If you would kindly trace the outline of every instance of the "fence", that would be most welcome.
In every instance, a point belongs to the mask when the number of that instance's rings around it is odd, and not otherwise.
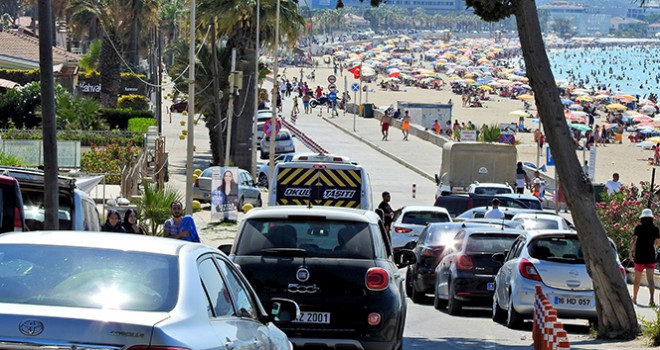
[[[535,298],[532,335],[533,339],[533,344],[532,348],[535,350],[547,350],[570,349],[570,345],[567,334],[561,323],[557,321],[557,312],[544,294],[540,285],[535,285]]]

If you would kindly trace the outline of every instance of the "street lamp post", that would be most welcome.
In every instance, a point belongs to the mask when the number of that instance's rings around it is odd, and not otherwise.
[[[259,61],[260,35],[260,1],[256,0],[256,32],[255,55],[255,75],[254,79],[255,85],[254,112],[252,130],[252,144],[251,151],[252,157],[251,168],[251,172],[254,178],[258,180],[258,176],[256,167],[257,161],[257,154],[256,150],[257,146],[257,121],[259,101]]]
[[[273,89],[271,105],[272,105],[271,130],[269,149],[269,174],[272,176],[274,172],[275,144],[276,135],[277,111],[278,81],[278,63],[279,57],[278,53],[279,41],[280,13],[280,0],[277,0],[276,13],[275,47],[273,74]]]
[[[188,98],[187,139],[186,177],[186,186],[185,211],[187,215],[192,214],[193,210],[192,204],[193,184],[192,180],[193,176],[194,168],[193,150],[194,146],[194,117],[195,95],[195,50],[196,6],[195,0],[191,0],[190,5],[190,33],[189,56],[189,77],[188,81],[189,85]]]

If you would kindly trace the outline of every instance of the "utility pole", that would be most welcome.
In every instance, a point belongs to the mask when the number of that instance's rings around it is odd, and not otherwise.
[[[259,60],[260,38],[260,0],[256,0],[256,32],[255,55],[255,71],[254,84],[255,82],[254,112],[252,128],[251,149],[252,158],[251,165],[251,173],[254,179],[258,180],[258,176],[256,167],[257,161],[257,154],[256,150],[257,146],[257,121],[259,101]]]
[[[190,0],[190,31],[189,54],[189,77],[188,81],[189,85],[188,97],[187,140],[186,177],[185,184],[186,184],[185,213],[190,216],[193,212],[192,204],[193,200],[192,198],[193,192],[192,180],[194,169],[194,160],[193,156],[194,140],[194,117],[195,95],[195,52],[196,8],[196,4],[195,0]]]
[[[217,131],[217,156],[218,160],[217,165],[222,164],[222,156],[224,152],[224,132],[221,109],[221,100],[223,96],[223,93],[220,89],[220,82],[218,70],[218,63],[216,31],[215,22],[211,22],[211,30],[212,64],[211,68],[213,76],[213,102],[215,114],[217,118],[217,123],[214,127]]]
[[[156,25],[156,32],[157,50],[155,63],[156,67],[156,81],[155,85],[156,91],[156,111],[158,132],[159,136],[162,135],[162,70],[162,33]]]
[[[44,203],[45,214],[44,223],[44,230],[59,230],[59,224],[58,166],[57,151],[56,125],[52,45],[53,30],[52,25],[52,9],[50,0],[39,0],[38,4],[39,20],[39,48],[41,89],[43,128],[44,180],[45,184]]]
[[[278,85],[278,66],[279,56],[278,52],[279,44],[280,9],[280,0],[277,0],[276,11],[275,48],[273,74],[273,88],[271,106],[272,104],[271,131],[269,146],[269,175],[273,176],[274,172],[275,144],[275,140],[277,135],[275,131],[277,131],[277,98],[279,90]]]
[[[225,158],[224,165],[225,167],[229,166],[230,157],[231,141],[231,135],[233,114],[234,104],[234,90],[236,78],[236,50],[234,47],[232,50],[231,67],[229,92],[229,96],[227,116],[227,136],[225,152]]]

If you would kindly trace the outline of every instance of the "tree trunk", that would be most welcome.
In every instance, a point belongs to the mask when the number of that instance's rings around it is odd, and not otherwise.
[[[252,127],[255,113],[254,104],[255,85],[259,72],[255,72],[256,54],[254,47],[254,40],[244,40],[240,42],[242,47],[237,47],[237,70],[243,71],[243,87],[239,94],[235,100],[235,106],[234,110],[240,112],[239,116],[232,121],[234,126],[232,141],[231,154],[232,159],[237,166],[243,169],[251,169],[252,159],[251,141],[252,133]]]
[[[213,94],[214,98],[213,105],[215,117],[211,119],[213,124],[208,126],[210,134],[211,146],[213,163],[221,166],[223,157],[225,153],[224,123],[222,121],[222,114],[221,104],[222,100],[220,96],[221,87],[220,86],[220,78],[218,66],[219,60],[217,52],[218,48],[217,46],[215,22],[212,22],[211,35],[212,60],[213,88]]]
[[[106,35],[105,34],[99,55],[99,65],[101,88],[101,93],[100,97],[102,105],[107,108],[114,108],[117,103],[117,99],[120,82],[120,60],[113,47],[113,38],[110,33]],[[114,47],[120,47],[115,41]]]
[[[137,8],[139,5],[137,0],[132,0],[131,6],[133,10],[133,15],[131,20],[131,24],[129,36],[129,46],[127,54],[128,54],[128,61],[133,67],[137,67],[139,63],[138,49],[139,35],[139,20],[137,12]]]
[[[605,232],[596,213],[593,190],[590,182],[583,172],[575,152],[574,141],[570,135],[555,81],[543,42],[538,17],[534,0],[520,0],[517,5],[515,15],[528,78],[535,92],[536,103],[556,165],[573,219],[579,233],[579,237],[589,273],[592,278],[596,296],[596,304],[599,320],[599,335],[611,338],[634,338],[639,330],[636,316],[627,287],[621,276]]]

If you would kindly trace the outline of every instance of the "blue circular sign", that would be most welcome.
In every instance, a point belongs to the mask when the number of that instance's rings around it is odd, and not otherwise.
[[[329,101],[334,101],[337,99],[337,95],[336,92],[330,92],[327,96]]]
[[[351,87],[352,91],[356,92],[359,91],[360,87],[358,83],[353,83]]]
[[[275,123],[275,127],[273,127],[272,119],[268,119],[263,126],[264,132],[267,136],[271,136],[272,134],[276,135],[279,131],[281,127],[279,120]]]

